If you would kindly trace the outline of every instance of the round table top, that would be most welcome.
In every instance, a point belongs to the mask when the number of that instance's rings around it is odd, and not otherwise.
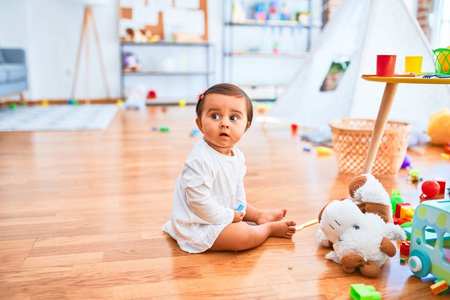
[[[390,83],[402,83],[425,84],[450,84],[450,77],[448,78],[439,78],[435,77],[429,78],[423,78],[422,76],[406,75],[396,75],[393,77],[379,77],[375,75],[362,75],[361,78],[370,81]]]

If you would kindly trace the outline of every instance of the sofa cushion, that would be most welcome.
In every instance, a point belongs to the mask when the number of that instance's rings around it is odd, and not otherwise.
[[[0,65],[0,84],[6,83],[7,81],[7,73],[8,73],[6,69],[1,66],[3,65]]]
[[[1,48],[0,50],[0,64],[7,62],[6,61],[6,60],[3,55],[2,50]]]
[[[0,65],[0,69],[6,71],[6,77],[7,75],[6,81],[9,82],[23,81],[27,76],[27,71],[25,65],[21,64],[15,64],[9,63],[7,64],[2,64]]]

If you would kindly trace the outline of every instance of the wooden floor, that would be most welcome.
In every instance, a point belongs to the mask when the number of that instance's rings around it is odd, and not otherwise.
[[[382,278],[368,279],[356,274],[346,275],[340,266],[324,258],[328,250],[319,246],[316,237],[317,225],[299,231],[292,240],[270,238],[259,248],[242,252],[188,254],[180,250],[175,242],[160,229],[169,218],[175,181],[192,146],[201,137],[189,137],[195,127],[193,107],[149,107],[146,112],[131,111],[119,112],[106,131],[0,133],[0,299],[62,299],[66,298],[83,299],[166,299],[175,298],[210,299],[348,299],[350,283],[372,284],[387,299],[422,299],[433,298],[430,290],[431,280],[422,280],[413,276],[407,265],[400,265],[398,254],[384,265]],[[352,176],[339,174],[334,156],[320,157],[302,150],[307,144],[292,136],[288,125],[255,122],[238,145],[247,157],[246,189],[248,201],[261,208],[287,207],[287,218],[300,223],[316,218],[319,211],[328,201],[347,197],[347,186]],[[450,182],[450,162],[440,157],[441,148],[423,147],[410,152],[414,167],[420,170],[422,177],[446,176]],[[419,203],[420,187],[407,181],[407,172],[403,170],[397,175],[380,179],[387,190],[400,189],[406,200],[415,205]],[[170,132],[164,133],[150,130],[154,126],[170,126]]]

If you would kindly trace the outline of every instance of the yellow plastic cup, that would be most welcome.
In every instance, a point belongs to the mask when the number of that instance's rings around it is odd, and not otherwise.
[[[424,58],[421,56],[406,56],[405,59],[405,73],[421,73],[422,59]]]

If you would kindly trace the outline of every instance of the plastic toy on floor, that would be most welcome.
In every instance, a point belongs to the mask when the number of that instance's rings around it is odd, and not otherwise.
[[[388,256],[393,257],[396,252],[396,247],[390,240],[402,240],[406,238],[404,231],[397,225],[392,224],[390,198],[383,186],[369,173],[355,177],[351,182],[349,188],[350,198],[341,201],[335,200],[326,206],[319,214],[320,228],[317,235],[322,245],[327,246],[332,246],[333,250],[327,254],[326,258],[341,264],[345,273],[352,273],[358,268],[362,275],[368,277],[378,277],[380,273],[380,268],[385,262]]]
[[[441,278],[448,283],[450,282],[450,200],[429,200],[418,205],[415,211],[412,224],[409,263],[412,272],[418,277],[424,277],[431,273],[437,278]]]

